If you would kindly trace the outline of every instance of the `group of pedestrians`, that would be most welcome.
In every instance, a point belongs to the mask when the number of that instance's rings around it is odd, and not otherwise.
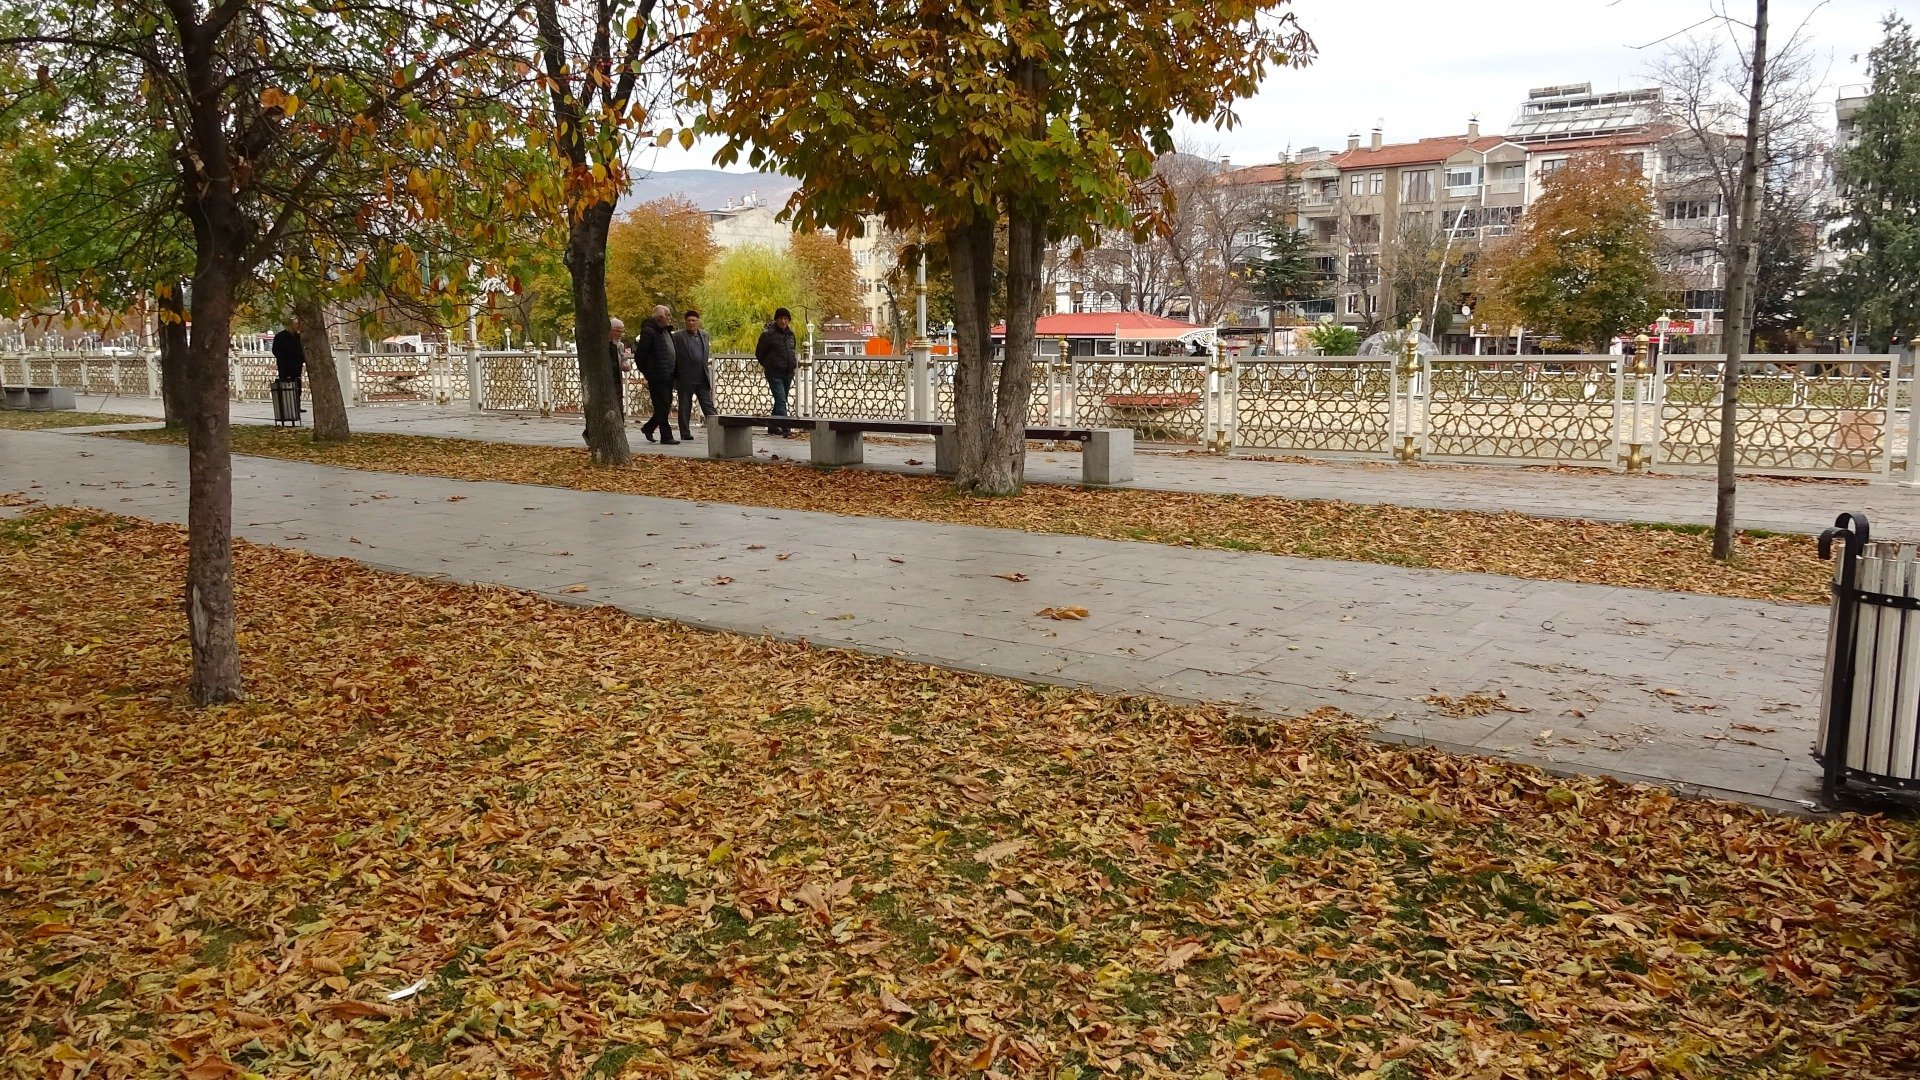
[[[684,311],[682,328],[674,329],[671,308],[658,304],[630,343],[623,320],[611,319],[609,350],[618,388],[625,373],[637,370],[645,381],[652,413],[641,429],[648,441],[669,445],[692,439],[691,414],[696,401],[704,418],[717,414],[711,374],[711,342],[697,310]],[[780,308],[766,325],[757,342],[755,356],[766,377],[773,402],[772,416],[787,417],[789,394],[797,369],[797,343],[788,309]],[[675,395],[678,399],[678,439],[674,433]],[[771,434],[787,434],[786,429],[770,429]]]

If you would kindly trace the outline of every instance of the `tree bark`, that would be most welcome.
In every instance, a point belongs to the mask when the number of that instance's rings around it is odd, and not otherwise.
[[[955,486],[963,490],[975,489],[992,415],[992,387],[988,380],[991,355],[991,309],[995,220],[980,215],[973,221],[953,229],[946,238],[954,287],[954,320],[957,350],[955,373],[955,435],[958,463]]]
[[[971,478],[971,489],[982,494],[1004,495],[1018,493],[1024,481],[1025,429],[1028,417],[1035,346],[1035,325],[1039,308],[1046,233],[1044,218],[1036,212],[1015,211],[1009,214],[1008,288],[1005,345],[991,425],[982,442],[981,456]]]
[[[188,343],[188,329],[179,286],[175,284],[170,291],[162,292],[157,290],[160,315],[158,331],[159,363],[161,379],[160,394],[163,405],[164,424],[171,429],[182,427],[185,412],[179,400],[181,372],[185,363]]]
[[[1757,0],[1745,144],[1743,148],[1737,216],[1732,223],[1734,243],[1725,303],[1725,350],[1717,468],[1717,493],[1712,555],[1716,560],[1727,561],[1734,553],[1736,530],[1736,459],[1738,444],[1737,415],[1740,366],[1750,331],[1749,296],[1753,274],[1754,244],[1760,199],[1759,148],[1767,56],[1768,0]]]
[[[345,396],[334,357],[324,307],[316,298],[295,303],[293,310],[294,328],[301,340],[313,413],[312,437],[315,442],[326,443],[347,442],[351,436]]]
[[[615,208],[611,202],[599,202],[582,210],[571,222],[565,258],[571,278],[576,328],[576,346],[587,441],[593,462],[599,465],[624,465],[631,461],[622,400],[621,375],[609,359],[610,321],[606,291],[606,261],[607,241]]]
[[[234,278],[228,268],[203,257],[194,277],[191,335],[179,381],[179,400],[188,440],[188,561],[185,596],[193,669],[190,687],[193,700],[203,705],[237,701],[242,697],[242,681],[235,629],[235,606],[231,552],[232,484],[229,403],[229,357]]]

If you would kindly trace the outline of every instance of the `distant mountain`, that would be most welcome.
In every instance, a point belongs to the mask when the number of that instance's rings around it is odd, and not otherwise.
[[[800,184],[797,180],[782,175],[754,172],[732,172],[709,169],[687,169],[656,172],[634,183],[619,205],[622,211],[636,204],[666,197],[684,198],[702,209],[720,209],[730,202],[738,204],[750,197],[757,197],[760,203],[777,210]]]

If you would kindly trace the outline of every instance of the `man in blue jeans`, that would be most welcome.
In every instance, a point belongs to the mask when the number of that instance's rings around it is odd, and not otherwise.
[[[797,372],[797,342],[791,327],[791,312],[784,307],[778,309],[759,337],[755,351],[756,360],[762,366],[773,400],[772,416],[789,417],[788,400],[792,382]],[[769,426],[769,435],[789,435],[789,429]]]

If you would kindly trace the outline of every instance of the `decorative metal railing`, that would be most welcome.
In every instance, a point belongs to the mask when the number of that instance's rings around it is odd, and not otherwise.
[[[1233,364],[1231,395],[1234,404],[1232,445],[1238,448],[1284,451],[1288,453],[1384,456],[1390,452],[1394,411],[1390,357],[1311,357],[1249,359]]]
[[[1033,365],[1028,417],[1035,424],[1131,428],[1143,442],[1316,455],[1458,461],[1577,464],[1611,468],[1709,469],[1718,457],[1722,361],[1716,357],[1670,356],[1651,363],[1631,356],[1421,357],[1410,363],[1395,357],[1113,358],[1042,356]],[[1742,366],[1736,465],[1746,472],[1851,477],[1885,477],[1895,457],[1895,405],[1910,401],[1912,375],[1895,371],[1894,356],[1753,356]],[[466,404],[485,410],[578,413],[580,371],[570,350],[355,354],[341,358],[342,378],[356,404]],[[802,363],[792,390],[791,411],[802,415],[953,420],[955,361],[936,356],[917,369],[912,357],[818,357]],[[65,353],[0,354],[0,382],[67,386],[93,394],[158,396],[159,374],[155,357]],[[724,413],[766,414],[772,403],[762,371],[752,357],[723,355],[711,360],[716,403]],[[249,350],[231,354],[233,399],[264,403],[276,372],[271,355]],[[624,384],[627,415],[642,418],[651,410],[642,379],[630,374]],[[1920,461],[1909,461],[1909,477],[1920,482]]]

